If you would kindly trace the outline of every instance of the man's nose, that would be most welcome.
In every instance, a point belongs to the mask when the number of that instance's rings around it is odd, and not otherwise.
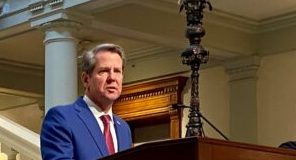
[[[114,71],[111,70],[109,73],[108,78],[109,82],[111,79],[111,81],[115,80],[116,76],[115,78],[115,74]]]

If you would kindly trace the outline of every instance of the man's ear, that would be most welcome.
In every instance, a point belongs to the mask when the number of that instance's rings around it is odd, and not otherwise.
[[[87,88],[89,81],[89,74],[88,74],[85,72],[84,71],[81,75],[81,82],[82,82],[85,89]]]

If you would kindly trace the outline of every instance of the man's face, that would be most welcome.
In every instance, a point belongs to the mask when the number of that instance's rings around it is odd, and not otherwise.
[[[96,65],[93,71],[90,75],[86,75],[85,74],[86,78],[84,81],[84,85],[86,88],[86,93],[89,97],[94,102],[101,107],[105,107],[104,105],[112,103],[120,96],[122,89],[123,70],[122,67],[123,63],[121,57],[116,53],[112,53],[108,51],[103,51],[100,53],[96,54],[96,58],[97,60]]]

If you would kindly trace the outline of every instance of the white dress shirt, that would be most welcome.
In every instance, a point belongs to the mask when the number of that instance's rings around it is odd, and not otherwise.
[[[101,119],[100,118],[101,116],[106,114],[106,113],[103,112],[100,107],[97,106],[93,101],[89,99],[87,95],[84,95],[83,99],[86,103],[90,109],[97,121],[100,127],[102,134],[104,133],[104,125]],[[111,119],[110,124],[110,129],[112,136],[115,152],[118,152],[118,145],[117,138],[115,130],[113,116],[112,109],[110,109],[107,114],[112,118]]]

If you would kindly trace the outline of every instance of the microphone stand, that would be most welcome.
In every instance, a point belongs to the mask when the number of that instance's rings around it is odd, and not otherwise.
[[[201,112],[197,112],[198,116],[207,122],[216,132],[226,140],[229,140],[229,138],[222,133],[217,127],[210,122],[207,118],[203,116]],[[174,104],[171,106],[175,109],[186,108],[190,108],[190,106],[186,106],[182,104]]]

